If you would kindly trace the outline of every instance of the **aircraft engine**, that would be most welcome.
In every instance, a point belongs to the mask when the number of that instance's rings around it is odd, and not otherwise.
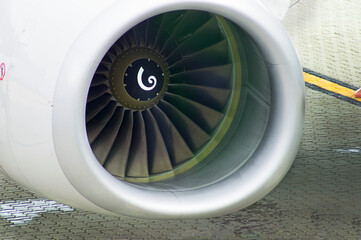
[[[279,20],[260,0],[174,0],[160,1],[124,0],[86,1],[17,1],[3,0],[2,4],[0,40],[0,61],[2,65],[0,85],[0,162],[2,170],[11,178],[42,196],[83,209],[103,213],[149,218],[201,218],[226,214],[248,206],[265,196],[278,184],[288,171],[297,152],[301,137],[304,117],[304,87],[302,71],[295,49]]]

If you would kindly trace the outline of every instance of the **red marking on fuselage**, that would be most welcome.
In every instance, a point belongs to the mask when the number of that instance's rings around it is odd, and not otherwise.
[[[4,63],[3,62],[0,66],[0,81],[4,79],[5,77],[6,71],[6,67]]]

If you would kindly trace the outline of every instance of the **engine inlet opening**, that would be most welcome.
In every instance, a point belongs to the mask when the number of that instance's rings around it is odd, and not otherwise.
[[[208,12],[187,10],[170,12],[155,16],[140,23],[131,29],[116,41],[106,54],[97,69],[92,81],[88,96],[86,112],[86,123],[88,139],[94,154],[102,166],[110,173],[120,179],[131,182],[152,182],[170,179],[191,169],[198,164],[214,157],[231,138],[244,110],[242,77],[245,73],[241,65],[244,55],[240,41],[235,34],[233,23],[220,16]]]

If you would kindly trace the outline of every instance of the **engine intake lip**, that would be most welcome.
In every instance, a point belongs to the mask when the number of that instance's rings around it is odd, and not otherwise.
[[[277,19],[258,1],[246,0],[240,4],[236,1],[203,0],[199,1],[177,0],[150,2],[135,0],[128,3],[124,12],[124,2],[116,2],[96,18],[81,34],[70,50],[62,67],[55,94],[53,109],[53,129],[55,151],[60,165],[71,184],[85,197],[95,204],[107,210],[118,214],[151,218],[195,218],[215,216],[229,213],[249,205],[263,197],[279,183],[290,167],[297,152],[301,137],[304,114],[304,85],[301,66],[294,48],[287,34]],[[269,122],[264,137],[257,150],[244,166],[207,186],[195,189],[180,186],[162,185],[137,185],[118,180],[109,174],[97,161],[88,143],[84,117],[88,91],[92,77],[103,56],[117,39],[136,24],[146,19],[161,13],[183,9],[191,9],[211,12],[227,18],[248,33],[260,50],[266,64],[270,76],[272,103]],[[120,10],[124,13],[119,15]]]

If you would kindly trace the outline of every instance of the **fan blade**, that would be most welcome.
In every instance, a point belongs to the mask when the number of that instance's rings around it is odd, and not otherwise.
[[[181,72],[174,74],[170,76],[170,84],[175,84],[179,83],[205,86],[217,88],[231,89],[232,87],[231,78],[232,80],[233,67],[230,63],[226,65],[207,67],[193,70],[189,71]]]
[[[163,111],[156,106],[154,106],[151,111],[157,123],[165,144],[170,158],[174,166],[186,161],[194,156],[194,155],[176,128],[169,119]]]
[[[185,140],[191,149],[194,153],[198,150],[207,142],[212,138],[195,123],[178,109],[172,105],[168,103],[163,100],[160,101],[158,105],[171,121]]]
[[[173,49],[171,53],[166,57],[167,62],[171,65],[177,60],[177,56],[181,55],[182,56],[190,55],[196,52],[198,52],[211,46],[225,39],[224,35],[220,29],[216,17],[212,17],[196,31],[181,43],[177,48]]]
[[[110,68],[112,63],[114,59],[114,56],[116,56],[116,52],[112,49],[114,48],[112,47],[103,58],[101,62],[101,64],[103,64],[109,68]]]
[[[148,24],[147,25],[148,21],[143,21],[143,22],[139,24],[133,28],[134,30],[135,35],[138,48],[139,47],[146,47],[146,36]]]
[[[124,108],[121,109],[117,108],[117,109],[112,117],[109,121],[108,123],[103,130],[96,139],[91,146],[94,153],[100,163],[103,164],[112,148],[114,142],[117,135],[123,119],[124,112]]]
[[[123,50],[121,46],[119,46],[118,40],[113,46],[112,49],[116,54],[116,56],[118,56]],[[116,58],[115,56],[115,58],[111,58],[111,59],[113,63]]]
[[[215,129],[223,118],[224,114],[214,110],[206,106],[190,100],[181,96],[169,93],[166,93],[164,100],[176,107],[178,109],[186,115],[199,126],[208,133],[211,134],[214,129]]]
[[[126,169],[129,153],[132,136],[133,130],[133,115],[132,111],[128,110],[124,114],[123,121],[119,130],[111,151],[108,156],[106,162],[105,160],[104,166],[108,171],[110,173],[113,175],[124,178],[125,177]]]
[[[103,75],[99,74],[95,74],[91,83],[91,87],[93,87],[103,84],[105,84],[108,79]]]
[[[228,51],[228,44],[227,40],[223,40],[215,44],[198,52],[193,53],[190,55],[185,56],[178,61],[169,67],[169,69],[172,74],[183,71],[187,71],[206,67],[224,65],[230,63],[230,55]]]
[[[133,48],[138,46],[137,40],[136,37],[134,30],[134,28],[130,29],[127,33],[124,34],[123,38],[127,39],[130,43],[130,47]]]
[[[148,177],[149,175],[148,167],[147,144],[145,126],[143,118],[140,111],[136,111],[138,112],[134,112],[134,120],[133,133],[130,150],[127,167],[126,175],[130,177]]]
[[[147,140],[148,158],[148,162],[150,166],[150,173],[155,174],[164,172],[169,171],[173,169],[167,150],[167,149],[157,123],[152,115],[149,110],[145,110],[147,111],[143,111],[143,116],[145,124]]]
[[[184,15],[185,11],[176,11],[174,12],[170,12],[163,17],[159,30],[158,30],[154,44],[154,49],[158,51],[160,51],[160,50],[169,37],[170,35],[179,23]]]
[[[94,100],[98,98],[107,92],[110,93],[108,90],[109,90],[109,87],[107,85],[103,84],[102,85],[94,86],[96,87],[91,87],[88,94],[88,98],[87,101],[89,102]]]
[[[104,64],[100,64],[98,68],[97,69],[95,74],[99,74],[103,75],[107,77],[108,80],[109,76],[109,73],[110,67]]]
[[[146,43],[146,47],[153,49],[155,48],[155,40],[159,31],[160,26],[164,15],[158,15],[148,20],[147,21],[147,32]]]
[[[87,124],[87,130],[89,142],[91,145],[98,136],[106,125],[114,113],[116,109],[116,104],[117,103],[112,101],[95,117]]]
[[[199,86],[186,84],[169,84],[168,87],[168,92],[183,96],[184,97],[202,104],[216,110],[220,112],[224,109],[227,103],[231,90],[227,89],[216,88],[203,86]]]
[[[127,49],[131,48],[131,46],[128,41],[127,41],[125,37],[121,37],[117,42],[117,46],[123,50],[123,51]]]
[[[91,120],[97,115],[98,115],[100,111],[104,109],[109,103],[111,100],[112,96],[109,94],[105,94],[103,95],[97,99],[90,102],[88,102],[86,110],[86,121],[87,123]]]
[[[200,28],[207,22],[208,22],[211,17],[211,15],[207,12],[203,12],[185,11],[184,15],[177,25],[174,30],[164,44],[162,48],[161,53],[166,56],[168,56],[170,52],[171,52],[179,46],[191,36],[195,32]]]

